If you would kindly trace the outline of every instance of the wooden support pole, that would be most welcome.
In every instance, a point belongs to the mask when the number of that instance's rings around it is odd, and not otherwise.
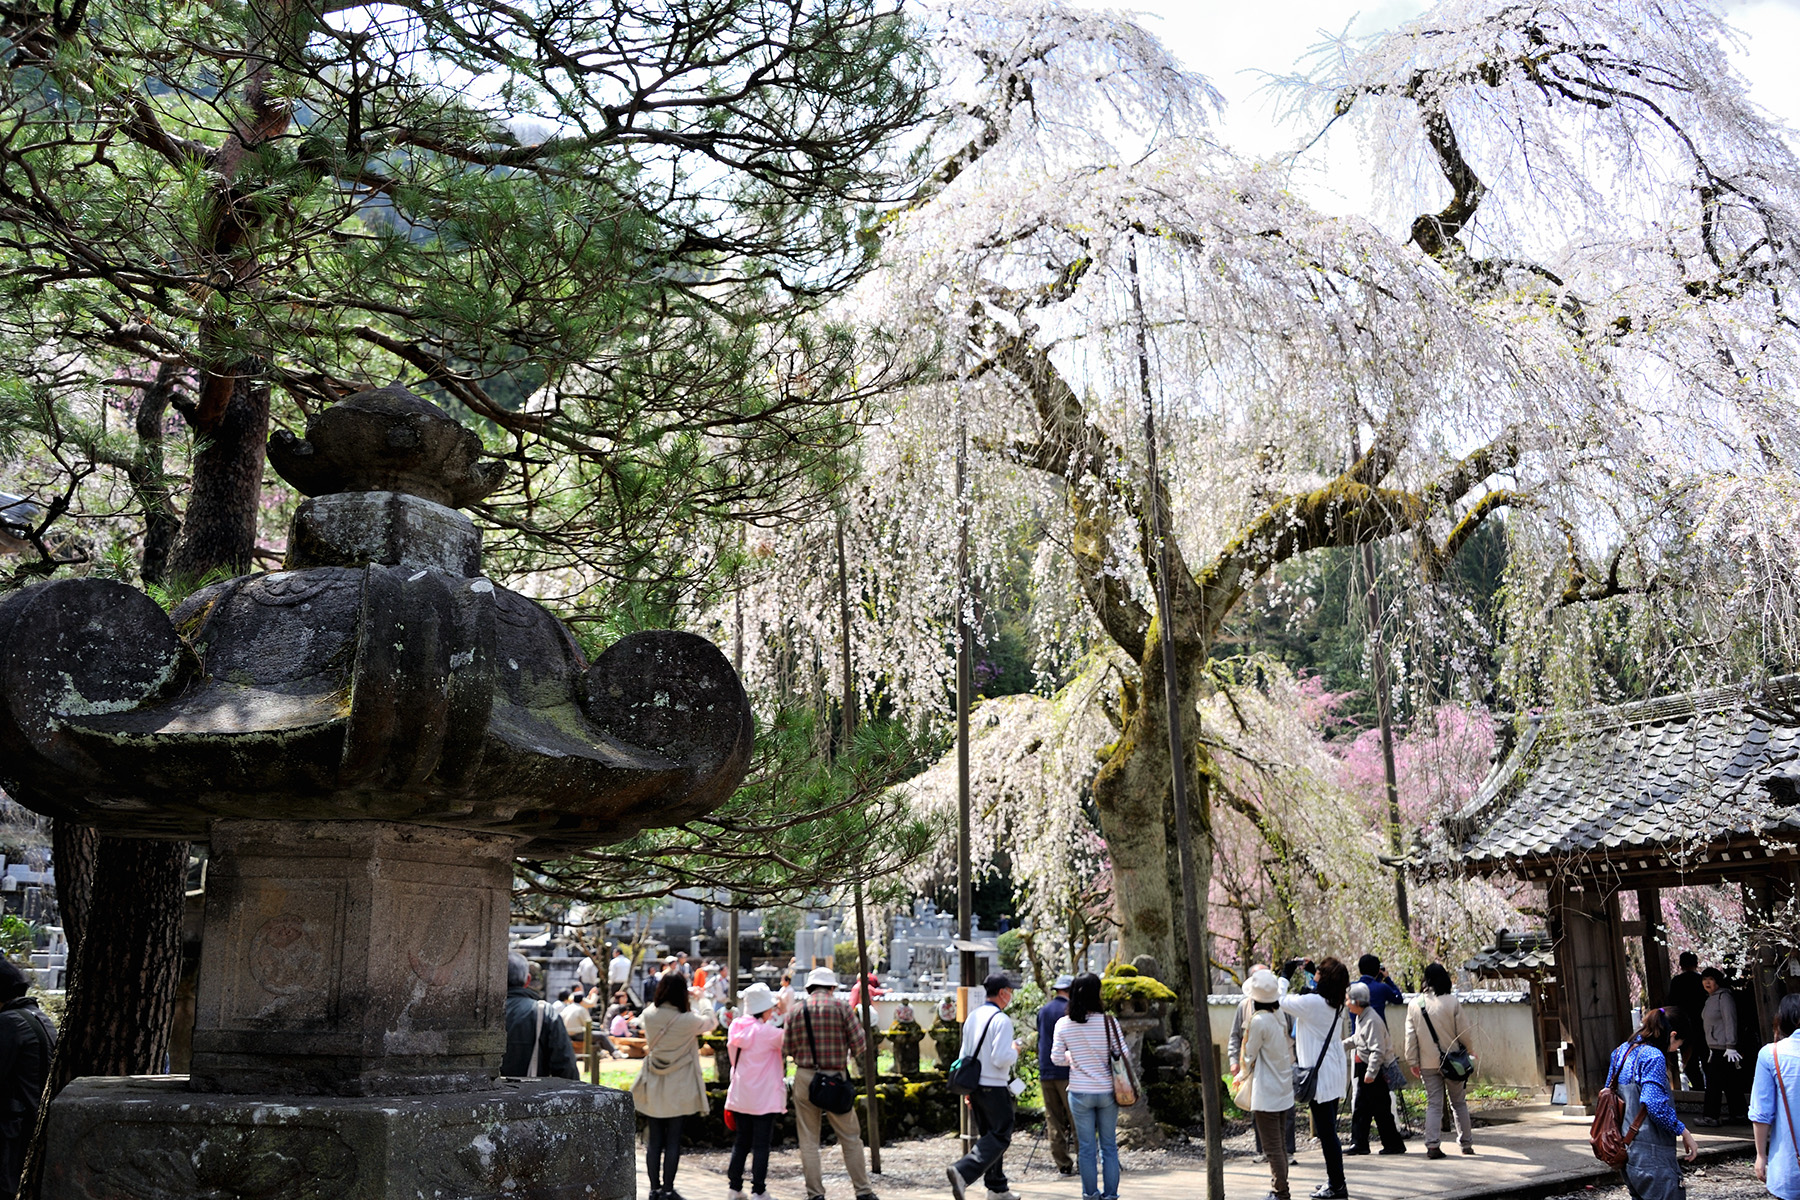
[[[1636,891],[1642,935],[1645,970],[1645,1004],[1650,1007],[1661,1007],[1666,999],[1667,987],[1671,976],[1666,921],[1663,913],[1660,889],[1653,887],[1641,887]]]

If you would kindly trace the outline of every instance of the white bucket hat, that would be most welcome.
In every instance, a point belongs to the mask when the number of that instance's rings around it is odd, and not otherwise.
[[[809,989],[816,987],[829,987],[835,989],[838,985],[837,975],[830,967],[818,967],[811,970],[807,977],[805,987]]]
[[[776,1007],[776,998],[765,984],[754,983],[740,994],[740,1004],[747,1014],[754,1016]]]
[[[1279,982],[1271,970],[1261,970],[1252,974],[1246,982],[1244,990],[1251,1000],[1263,1003],[1274,1003],[1279,997]]]

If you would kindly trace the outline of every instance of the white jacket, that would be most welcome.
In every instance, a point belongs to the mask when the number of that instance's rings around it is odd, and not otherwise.
[[[959,1057],[971,1056],[979,1043],[982,1067],[980,1082],[982,1086],[1005,1087],[1009,1082],[1012,1068],[1018,1058],[1011,1019],[997,1005],[985,1003],[971,1015],[964,1025]]]

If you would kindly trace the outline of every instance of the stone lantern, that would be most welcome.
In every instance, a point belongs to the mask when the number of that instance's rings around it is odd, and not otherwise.
[[[402,387],[359,393],[315,415],[303,440],[279,433],[269,443],[270,464],[302,493],[283,569],[207,586],[167,615],[144,594],[114,581],[74,580],[35,585],[0,603],[0,784],[34,810],[122,835],[205,841],[211,849],[191,1076],[76,1080],[49,1108],[46,1196],[60,1198],[309,1197],[631,1197],[633,1109],[623,1092],[565,1081],[499,1079],[512,861],[582,849],[707,812],[733,792],[748,766],[752,734],[748,703],[731,664],[704,638],[666,631],[629,635],[589,663],[564,626],[534,601],[481,576],[480,536],[459,508],[489,493],[504,475],[470,430]]]

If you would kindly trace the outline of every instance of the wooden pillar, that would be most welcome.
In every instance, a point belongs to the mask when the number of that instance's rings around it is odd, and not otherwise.
[[[1781,978],[1779,972],[1793,945],[1781,944],[1765,934],[1754,939],[1745,969],[1751,980],[1750,992],[1756,1004],[1755,1024],[1760,1042],[1776,1038],[1775,1019],[1780,999],[1795,981]],[[1773,865],[1766,876],[1741,883],[1745,915],[1757,918],[1752,925],[1765,930],[1773,929],[1772,918],[1800,888],[1796,878],[1796,866],[1792,861]]]
[[[1570,1115],[1586,1115],[1586,1107],[1603,1087],[1611,1051],[1629,1036],[1631,1006],[1627,991],[1622,926],[1616,895],[1601,892],[1591,879],[1581,888],[1562,883],[1553,889],[1557,964],[1565,1031],[1572,1046],[1565,1069]]]
[[[1637,890],[1638,905],[1642,929],[1646,992],[1645,1001],[1647,1007],[1660,1007],[1664,1003],[1671,974],[1665,921],[1661,903],[1660,888],[1644,887]]]

